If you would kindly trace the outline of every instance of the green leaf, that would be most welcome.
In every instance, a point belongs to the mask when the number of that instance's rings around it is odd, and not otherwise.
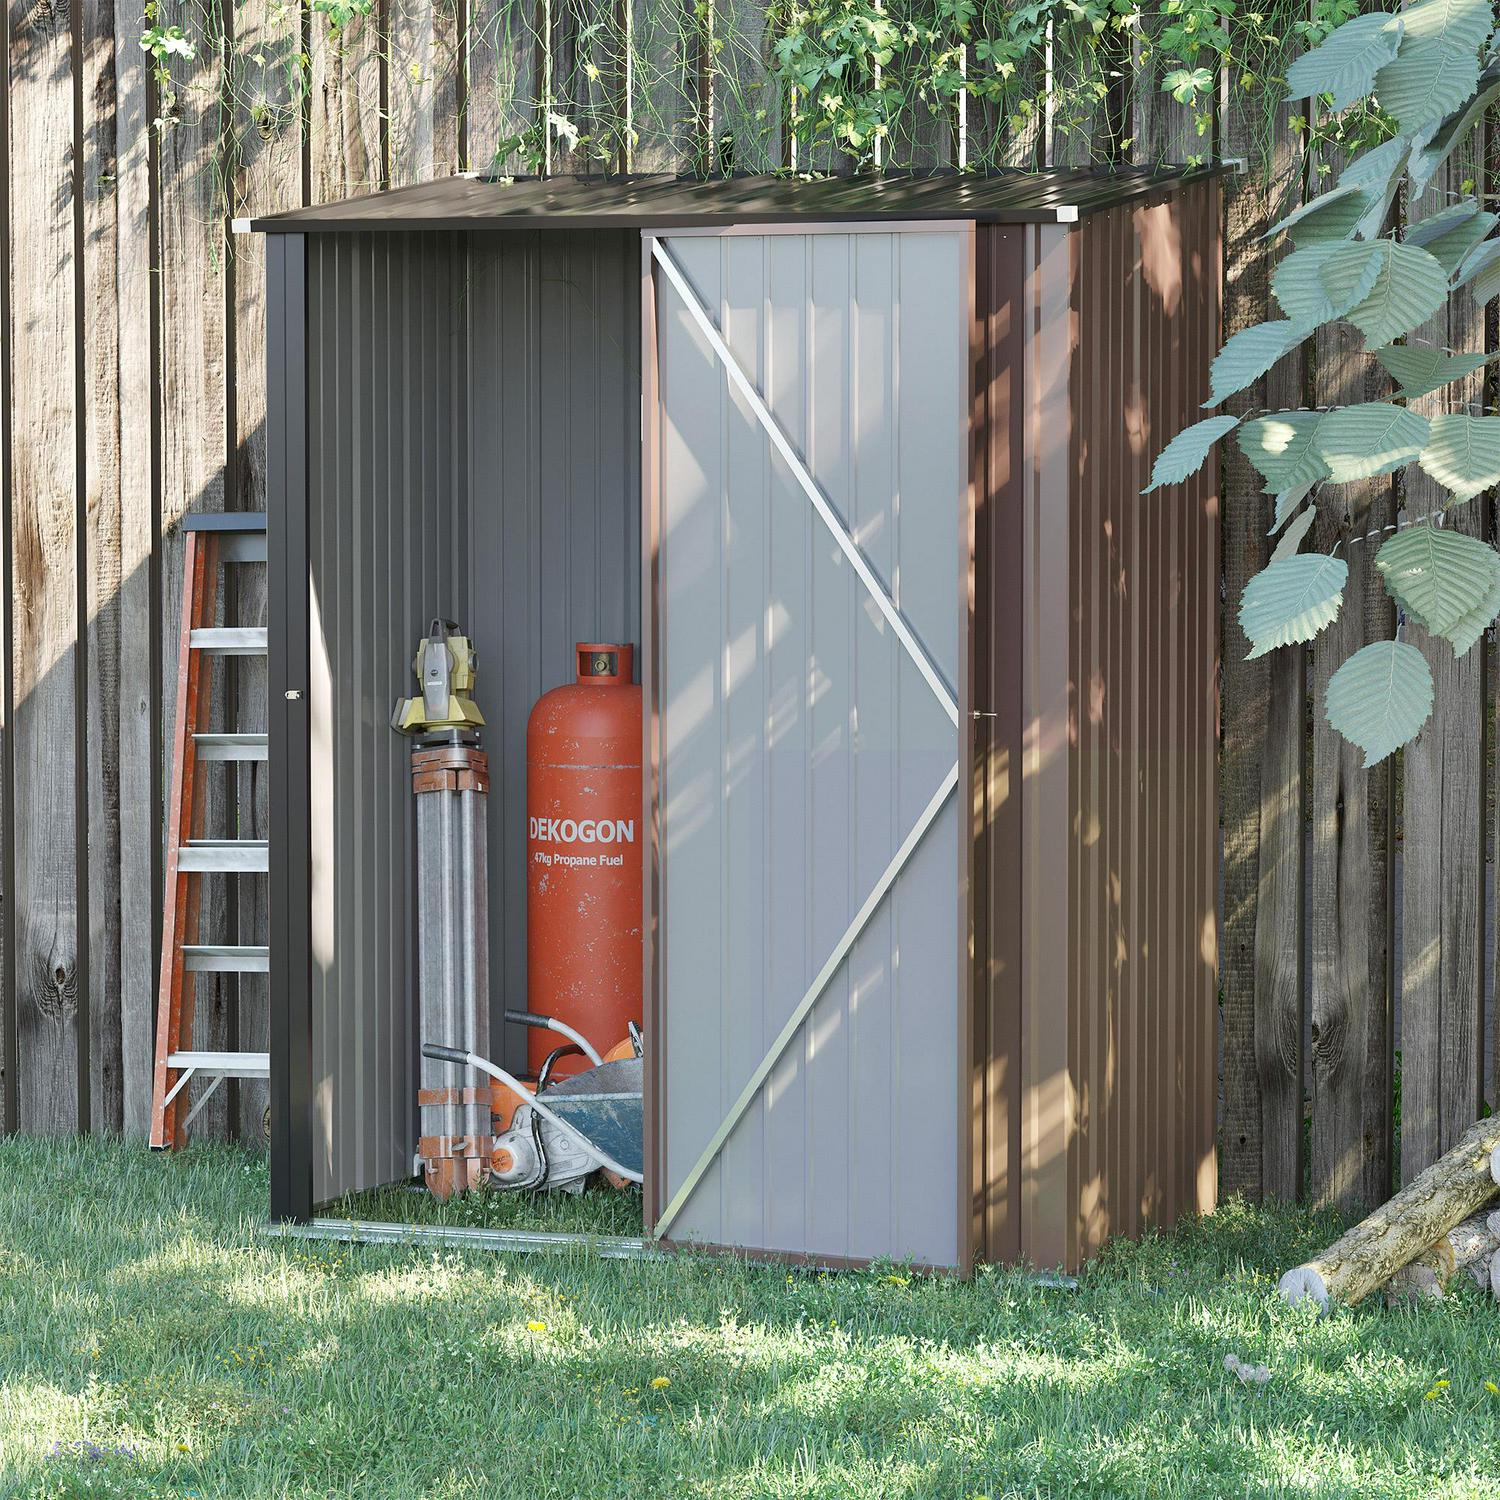
[[[1375,564],[1384,577],[1388,592],[1413,616],[1435,634],[1446,634],[1484,601],[1500,572],[1500,558],[1488,544],[1453,530],[1418,523],[1397,532],[1378,551]]]
[[[1414,147],[1408,167],[1411,194],[1415,197],[1420,195],[1438,168],[1449,155],[1457,143],[1468,136],[1471,129],[1479,123],[1486,109],[1500,94],[1500,63],[1491,63],[1481,74],[1477,88],[1467,101],[1443,120],[1427,143]]]
[[[1211,365],[1211,396],[1206,406],[1215,405],[1247,386],[1267,371],[1284,355],[1299,344],[1310,330],[1288,321],[1271,321],[1246,328],[1229,339]]]
[[[1316,481],[1307,481],[1296,485],[1276,495],[1273,524],[1268,535],[1275,534],[1308,495]]]
[[[1403,166],[1410,148],[1410,142],[1397,136],[1356,156],[1340,174],[1338,180],[1338,187],[1351,187],[1382,192],[1390,185]]]
[[[1500,614],[1500,570],[1498,570],[1490,591],[1476,608],[1464,616],[1444,633],[1457,656],[1463,656],[1468,652]]]
[[[1152,470],[1151,481],[1144,494],[1166,485],[1179,483],[1198,470],[1206,459],[1214,443],[1237,425],[1239,418],[1231,415],[1221,415],[1197,422],[1177,434],[1159,455]]]
[[[1455,288],[1464,286],[1489,271],[1500,259],[1500,239],[1486,241],[1476,246],[1464,259],[1452,281]]]
[[[1278,542],[1271,555],[1270,561],[1275,562],[1297,554],[1302,541],[1315,522],[1317,514],[1315,507],[1309,507],[1296,516]]]
[[[1499,221],[1494,213],[1480,212],[1477,203],[1472,198],[1453,205],[1407,229],[1404,243],[1423,248],[1439,262],[1450,276],[1457,272],[1462,262]]]
[[[1445,302],[1449,291],[1448,276],[1436,259],[1421,248],[1385,239],[1337,245],[1321,267],[1321,277],[1332,301],[1340,302],[1349,288],[1363,285],[1369,276],[1372,259],[1376,272],[1368,294],[1350,309],[1347,316],[1364,334],[1372,345],[1388,344],[1428,320]]]
[[[1500,292],[1500,240],[1487,240],[1474,248],[1461,265],[1454,281],[1455,287],[1471,285],[1471,295],[1477,306],[1484,306]]]
[[[1396,60],[1381,68],[1376,80],[1376,92],[1381,106],[1395,116],[1402,132],[1412,132],[1424,124],[1438,120],[1462,105],[1476,89],[1479,75],[1479,61],[1475,52],[1456,46],[1445,38],[1437,38],[1404,48]]]
[[[1440,413],[1432,418],[1430,437],[1420,457],[1420,465],[1424,472],[1453,493],[1455,501],[1467,500],[1500,482],[1500,417],[1474,417],[1459,413]]]
[[[1338,241],[1348,238],[1369,206],[1370,192],[1358,186],[1342,184],[1295,209],[1266,233],[1267,239],[1286,232],[1299,247]]]
[[[1378,257],[1366,256],[1366,272],[1362,278],[1342,277],[1339,298],[1331,295],[1322,277],[1322,266],[1344,245],[1339,240],[1301,247],[1280,261],[1272,275],[1273,290],[1283,310],[1291,321],[1306,329],[1345,315],[1371,292],[1380,268]]]
[[[1398,641],[1381,641],[1363,647],[1346,660],[1330,678],[1325,695],[1324,711],[1330,726],[1365,752],[1364,766],[1369,769],[1416,736],[1431,714],[1433,699],[1433,676],[1420,650]]]
[[[1490,0],[1418,0],[1401,11],[1404,28],[1401,51],[1429,40],[1443,40],[1460,49],[1476,53],[1489,37],[1495,26]]]
[[[1440,120],[1465,105],[1478,86],[1479,74],[1478,50],[1495,25],[1489,0],[1421,0],[1403,11],[1405,30],[1396,58],[1380,67],[1375,80],[1375,92],[1382,108],[1395,116],[1403,132],[1410,132],[1427,123]]]
[[[1327,467],[1315,449],[1314,442],[1324,414],[1310,411],[1294,410],[1274,413],[1252,420],[1241,427],[1237,436],[1243,453],[1266,481],[1266,492],[1275,494],[1328,476]]]
[[[1349,482],[1396,470],[1419,458],[1429,437],[1428,419],[1408,409],[1386,403],[1369,403],[1326,412],[1315,436],[1315,447],[1334,482]]]
[[[1450,382],[1478,370],[1497,355],[1475,354],[1450,355],[1443,350],[1412,345],[1389,345],[1372,351],[1375,357],[1399,384],[1399,395],[1407,399],[1414,399],[1439,389]]]
[[[1341,559],[1316,553],[1283,558],[1272,562],[1248,581],[1241,597],[1239,616],[1241,627],[1253,646],[1246,659],[1253,659],[1283,645],[1311,640],[1337,617],[1348,572],[1347,564]]]
[[[1338,112],[1371,92],[1379,68],[1396,57],[1403,30],[1400,17],[1378,12],[1357,16],[1336,28],[1321,44],[1295,60],[1287,72],[1288,99],[1296,99],[1331,94],[1333,111]]]
[[[1339,186],[1353,186],[1366,190],[1369,205],[1353,232],[1362,239],[1370,239],[1380,234],[1401,179],[1400,174],[1412,149],[1411,138],[1398,136],[1358,155],[1340,175]]]
[[[1500,292],[1500,262],[1493,262],[1480,270],[1473,279],[1471,294],[1476,305],[1484,306]]]

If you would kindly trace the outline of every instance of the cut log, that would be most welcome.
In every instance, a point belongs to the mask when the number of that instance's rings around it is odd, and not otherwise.
[[[1441,1300],[1451,1280],[1465,1270],[1483,1291],[1491,1287],[1490,1261],[1500,1246],[1500,1213],[1480,1211],[1462,1221],[1436,1243],[1394,1274],[1383,1289],[1388,1307],[1409,1300]]]
[[[1491,1117],[1475,1124],[1452,1150],[1415,1178],[1383,1206],[1362,1220],[1319,1256],[1285,1273],[1279,1285],[1283,1298],[1294,1304],[1310,1298],[1325,1311],[1332,1300],[1351,1306],[1388,1281],[1398,1271],[1443,1239],[1453,1228],[1496,1196],[1497,1180],[1491,1165],[1500,1160],[1500,1117]]]

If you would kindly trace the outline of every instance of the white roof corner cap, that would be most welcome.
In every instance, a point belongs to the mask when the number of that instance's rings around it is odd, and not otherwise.
[[[246,235],[252,233],[252,220],[248,217],[240,217],[231,219],[231,234],[236,235]]]
[[[1078,207],[1073,205],[1059,206],[1055,211],[1057,223],[1070,223],[1077,222],[1079,217]]]
[[[1248,160],[1244,157],[1223,157],[1220,162],[1224,167],[1228,168],[1236,175],[1245,175],[1248,171]]]

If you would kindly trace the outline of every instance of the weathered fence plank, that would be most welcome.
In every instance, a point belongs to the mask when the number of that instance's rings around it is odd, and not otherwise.
[[[85,548],[87,672],[84,710],[87,800],[89,951],[89,1129],[120,1132],[124,1118],[124,1071],[122,1055],[120,739],[122,528],[119,385],[118,204],[114,192],[117,129],[115,0],[84,0],[79,13],[82,70],[82,214],[83,294],[79,308],[84,366],[82,422],[84,441]]]
[[[1485,644],[1481,641],[1462,658],[1408,617],[1407,636],[1427,657],[1436,686],[1433,719],[1403,754],[1403,890],[1401,1012],[1402,1099],[1400,1172],[1405,1183],[1450,1149],[1478,1117],[1483,1067],[1483,912],[1485,873]],[[1416,337],[1456,350],[1485,348],[1484,315],[1463,290]],[[1441,209],[1484,159],[1479,131],[1473,141],[1462,146],[1411,211],[1418,218]],[[1405,475],[1405,502],[1409,517],[1435,515],[1450,497],[1415,466]],[[1482,398],[1483,380],[1476,375],[1412,405],[1426,414],[1469,407]],[[1470,536],[1485,536],[1487,506],[1474,503],[1452,507],[1440,522]]]
[[[450,176],[459,169],[462,68],[465,21],[463,0],[391,0],[389,90],[390,178],[393,187]]]
[[[692,0],[625,0],[630,8],[629,124],[631,133],[630,166],[635,171],[683,172],[702,160],[701,148],[707,98],[703,24]]]
[[[81,1091],[87,1089],[87,933],[80,939],[81,906],[78,831],[82,792],[76,738],[87,705],[81,696],[80,551],[77,469],[79,435],[76,300],[74,73],[68,9],[13,0],[9,13],[9,140],[11,413],[10,534],[13,576],[12,649],[14,805],[12,921],[18,1058],[18,1124],[25,1131],[57,1135],[88,1127]]]
[[[722,0],[714,15],[722,20],[711,85],[712,130],[717,167],[722,170],[757,172],[777,169],[783,163],[783,104],[779,83],[770,70],[774,40],[767,8],[756,0]]]
[[[354,16],[345,26],[336,26],[326,14],[315,13],[310,16],[310,73],[309,148],[311,201],[316,203],[376,191],[385,184],[389,153],[382,111],[383,70],[378,15]]]
[[[177,119],[161,131],[159,178],[162,454],[159,624],[162,662],[161,743],[168,744],[179,710],[175,693],[182,591],[183,543],[178,524],[185,513],[224,509],[229,407],[228,365],[227,200],[220,185],[226,118],[223,36],[198,32],[197,55],[174,70],[174,99],[162,99]],[[192,1034],[195,1047],[221,1051],[232,1044],[233,997],[223,975],[197,974]],[[225,779],[221,774],[199,779],[197,836],[233,837]],[[198,917],[203,934],[218,935],[228,929],[229,905],[225,876],[204,876]],[[194,1122],[199,1135],[223,1136],[228,1128],[228,1100],[222,1087]],[[210,658],[214,728],[223,725],[227,680],[222,659]],[[193,10],[180,18],[187,27],[200,13]],[[166,794],[175,795],[168,767]],[[205,1085],[193,1080],[194,1099]]]
[[[1391,1167],[1391,950],[1390,938],[1392,766],[1389,761],[1365,772],[1362,752],[1331,728],[1323,711],[1328,678],[1356,649],[1393,633],[1394,613],[1374,563],[1380,531],[1394,520],[1394,488],[1389,477],[1341,487],[1342,515],[1325,499],[1308,545],[1321,552],[1338,547],[1350,568],[1339,618],[1312,644],[1310,671],[1312,702],[1311,838],[1309,866],[1311,1201],[1348,1210],[1380,1204],[1389,1195]],[[1390,382],[1364,352],[1364,341],[1353,328],[1336,323],[1321,330],[1316,342],[1316,402],[1326,406],[1386,399]]]
[[[486,175],[520,171],[525,167],[522,151],[511,144],[536,125],[540,82],[541,49],[535,45],[534,8],[525,0],[471,0],[468,33],[468,88],[466,104],[467,167]]]
[[[292,48],[301,34],[295,9],[289,23],[282,0],[247,0],[235,10],[236,29],[229,55],[233,77],[230,152],[226,172],[235,217],[277,212],[300,205],[304,196],[300,89],[296,86]],[[226,500],[233,510],[264,511],[267,507],[264,245],[259,239],[238,237],[230,245],[234,316],[234,361],[231,373],[231,455]],[[226,977],[234,1043],[243,1050],[266,1050],[269,1036],[268,977],[254,974]],[[241,837],[266,838],[269,822],[267,763],[253,761],[226,766],[228,799]],[[227,683],[232,727],[246,733],[268,730],[267,661],[248,657],[230,662]],[[232,876],[230,927],[223,940],[245,944],[267,944],[269,928],[267,876]],[[267,586],[264,566],[236,565],[225,579],[226,617],[239,624],[267,624]],[[241,1079],[230,1094],[232,1128],[243,1140],[260,1141],[269,1096],[266,1083]]]
[[[144,25],[143,0],[116,0],[114,10],[114,289],[117,323],[117,377],[113,391],[118,404],[120,580],[117,602],[119,653],[117,685],[120,947],[119,965],[123,1131],[144,1137],[149,1127],[156,988],[157,938],[162,871],[159,745],[154,737],[157,718],[152,662],[157,639],[154,593],[156,454],[153,427],[156,282],[152,258],[152,180],[148,110],[148,59],[138,44]]]
[[[1221,1170],[1224,1191],[1296,1199],[1302,1180],[1302,994],[1304,661],[1300,649],[1277,652],[1274,661],[1245,659],[1250,646],[1238,623],[1237,604],[1245,583],[1267,560],[1268,505],[1259,476],[1232,440],[1224,444],[1224,560],[1225,588],[1221,813],[1223,823],[1222,1040],[1224,1110]],[[1261,237],[1299,191],[1300,158],[1283,115],[1277,148],[1263,173],[1258,164],[1226,193],[1225,262],[1225,335],[1277,315],[1269,284],[1272,259]],[[1293,357],[1226,405],[1234,412],[1302,405],[1302,377]],[[1251,152],[1258,101],[1241,102],[1231,90],[1225,115],[1226,155]]]

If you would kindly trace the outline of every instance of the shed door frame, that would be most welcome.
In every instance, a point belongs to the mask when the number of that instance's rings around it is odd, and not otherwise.
[[[948,799],[958,797],[962,808],[973,779],[972,635],[974,622],[974,469],[973,358],[979,345],[974,279],[976,225],[971,219],[920,221],[755,224],[700,228],[642,230],[641,340],[642,647],[646,821],[651,840],[645,864],[644,957],[646,1084],[644,1091],[644,1228],[647,1238],[669,1243],[672,1220],[689,1199],[792,1038],[801,1031],[821,993]],[[658,277],[665,275],[713,350],[716,364],[747,399],[758,423],[774,446],[956,729],[955,763],[913,825],[672,1200],[665,1203],[660,1170],[664,1137],[665,1080],[661,1045],[663,1015],[658,925],[662,899],[660,676],[658,663],[660,582],[657,560],[661,535]],[[958,291],[964,352],[958,434],[964,479],[959,496],[959,554],[955,559],[955,597],[959,611],[957,673],[951,691],[775,417],[728,349],[710,311],[704,307],[664,242],[672,239],[743,237],[922,233],[953,232],[961,236],[963,270]],[[974,1261],[973,1166],[974,1112],[968,1088],[973,1066],[972,841],[960,811],[956,919],[959,1035],[954,1039],[956,1064],[955,1112],[958,1123],[957,1193],[959,1274],[970,1275]]]

